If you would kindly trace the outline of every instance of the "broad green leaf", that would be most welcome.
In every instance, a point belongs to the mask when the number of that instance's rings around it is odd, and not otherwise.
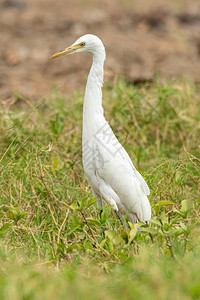
[[[153,206],[153,207],[160,206],[164,206],[171,205],[175,204],[171,201],[165,200],[163,200],[158,202],[154,205]]]
[[[181,211],[187,211],[189,209],[189,205],[188,200],[182,200],[181,203]]]
[[[117,233],[111,230],[107,230],[106,229],[105,234],[111,241],[112,239],[113,244],[117,245],[118,244],[122,243],[123,241],[121,237],[116,234]]]
[[[134,228],[132,229],[131,230],[129,233],[128,243],[130,244],[133,240],[137,233],[138,229],[138,224],[134,224]]]

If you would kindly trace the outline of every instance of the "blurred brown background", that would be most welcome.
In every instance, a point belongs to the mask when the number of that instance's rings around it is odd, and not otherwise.
[[[51,90],[51,84],[55,83],[61,92],[70,94],[77,89],[80,90],[84,86],[91,62],[89,54],[74,55],[57,59],[53,61],[47,60],[52,54],[70,45],[80,36],[86,33],[92,33],[98,35],[104,43],[107,51],[107,58],[105,67],[106,75],[105,80],[112,81],[115,75],[120,73],[130,82],[142,82],[146,80],[153,80],[159,71],[162,79],[177,77],[185,77],[200,82],[200,0],[194,0],[117,0],[85,0],[81,1],[69,0],[1,0],[0,7],[0,99],[4,101],[10,101],[16,91],[31,99],[47,95]]]

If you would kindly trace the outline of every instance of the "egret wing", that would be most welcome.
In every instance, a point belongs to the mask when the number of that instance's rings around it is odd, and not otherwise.
[[[119,142],[108,123],[109,122],[106,122],[106,126],[104,126],[102,132],[97,135],[96,134],[96,139],[100,142],[102,146],[115,156],[117,155],[119,160],[119,155],[117,154],[120,154],[125,161],[131,166],[134,172],[134,174],[138,179],[141,185],[142,190],[144,191],[145,195],[149,195],[150,193],[149,187],[148,186],[146,182],[139,172],[137,171],[130,158],[128,154],[121,144]]]
[[[145,194],[145,195],[149,195],[150,194],[150,190],[146,182],[142,176],[136,169],[133,164],[128,154],[124,148],[122,147],[121,146],[120,153],[121,155],[126,158],[127,162],[131,165],[137,177],[140,182],[142,188]]]
[[[144,180],[137,170],[134,168],[128,155],[121,145],[117,140],[115,136],[107,142],[103,134],[103,133],[96,135],[94,142],[94,165],[95,171],[100,187],[100,191],[107,202],[110,196],[115,201],[118,207],[124,211],[136,214],[139,220],[147,221],[150,219],[151,211],[150,205],[148,199],[144,190],[144,187],[148,186],[144,184]]]

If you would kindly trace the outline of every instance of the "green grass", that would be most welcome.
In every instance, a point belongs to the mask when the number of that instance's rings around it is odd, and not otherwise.
[[[1,219],[0,238],[0,291],[1,299],[105,299],[200,299],[200,225],[200,161],[199,157],[200,121],[200,104],[199,87],[185,80],[163,84],[159,82],[138,86],[126,84],[123,80],[119,80],[114,87],[104,87],[104,107],[106,116],[120,141],[128,151],[135,165],[141,172],[151,189],[150,200],[152,208],[152,219],[149,227],[143,224],[133,225],[126,220],[130,230],[126,233],[108,205],[104,204],[104,212],[100,221],[94,198],[86,181],[81,162],[82,93],[77,93],[73,97],[66,99],[55,92],[35,105],[29,104],[19,94],[12,109],[0,112],[0,130],[1,134],[0,163],[1,176],[0,181],[1,196],[0,215]],[[105,236],[101,233],[106,226]]]

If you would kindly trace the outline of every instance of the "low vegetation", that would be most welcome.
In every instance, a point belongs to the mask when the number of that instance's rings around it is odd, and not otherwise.
[[[0,215],[0,291],[1,299],[85,299],[200,299],[200,188],[200,160],[199,156],[200,104],[199,87],[185,80],[161,84],[159,80],[153,83],[139,86],[134,86],[119,79],[114,87],[107,85],[104,89],[104,107],[106,116],[118,138],[130,155],[134,163],[146,180],[151,190],[150,199],[152,210],[152,219],[149,227],[141,223],[133,225],[125,218],[129,231],[125,231],[114,214],[112,208],[105,204],[101,220],[93,196],[85,178],[81,161],[81,129],[83,94],[79,92],[67,99],[61,96],[55,90],[46,98],[33,105],[16,93],[16,101],[12,108],[2,107],[0,122],[1,139],[0,168],[1,172],[0,183],[1,194]]]

